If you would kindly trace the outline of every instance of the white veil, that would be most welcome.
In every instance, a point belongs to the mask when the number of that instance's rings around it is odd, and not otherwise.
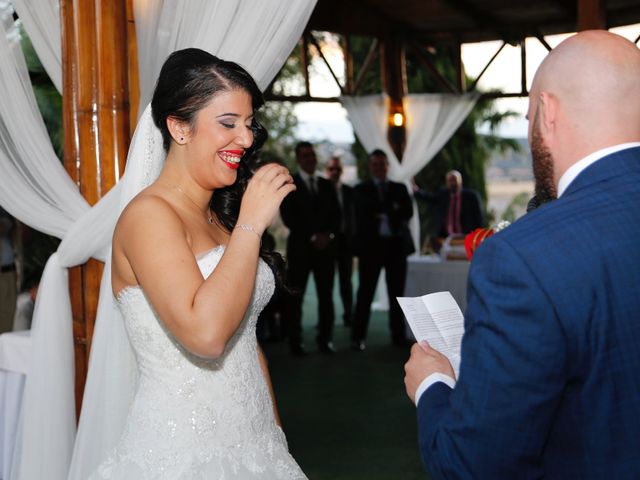
[[[124,326],[123,319],[113,297],[111,286],[111,257],[110,252],[106,259],[101,285],[98,310],[96,319],[82,409],[69,475],[69,480],[85,480],[115,446],[123,430],[128,410],[133,397],[137,376],[135,360]],[[150,104],[142,114],[132,140],[120,189],[119,212],[143,189],[155,181],[161,170],[165,157],[161,134],[152,121]]]

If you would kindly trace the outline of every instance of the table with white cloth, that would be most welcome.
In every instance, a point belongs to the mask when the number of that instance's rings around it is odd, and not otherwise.
[[[19,419],[25,380],[28,369],[29,355],[31,344],[30,331],[18,331],[0,335],[0,479],[6,480],[10,472],[15,443],[15,438]]]
[[[468,273],[470,263],[466,261],[443,261],[440,256],[433,255],[409,256],[404,296],[409,297],[416,297],[443,291],[449,291],[457,302],[462,312],[465,313],[467,302],[466,293]]]

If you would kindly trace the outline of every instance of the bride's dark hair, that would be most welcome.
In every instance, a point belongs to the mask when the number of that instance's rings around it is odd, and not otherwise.
[[[167,119],[171,117],[183,122],[193,128],[197,114],[216,95],[223,92],[241,89],[250,94],[254,114],[265,104],[262,93],[252,77],[244,68],[233,62],[223,60],[199,49],[189,48],[173,52],[162,66],[151,103],[153,120],[162,133],[164,149],[168,152],[172,138],[167,126]],[[216,190],[211,198],[210,205],[218,224],[231,233],[236,224],[243,194],[249,180],[257,168],[261,165],[255,154],[267,139],[267,132],[254,116],[251,123],[251,129],[253,133],[253,143],[245,152],[238,167],[236,181],[233,185]],[[278,285],[282,287],[282,256],[265,245],[261,245],[260,255],[274,272]]]

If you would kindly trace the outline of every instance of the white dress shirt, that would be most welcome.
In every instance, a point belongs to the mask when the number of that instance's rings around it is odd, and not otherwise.
[[[307,188],[310,193],[315,194],[317,193],[317,181],[315,175],[311,175],[304,171],[305,170],[300,169],[298,172],[302,179],[304,181]],[[314,185],[312,187],[312,180]]]
[[[640,146],[640,142],[632,142],[630,143],[620,144],[602,149],[594,152],[573,164],[571,167],[569,167],[561,177],[559,181],[557,190],[558,198],[565,192],[568,187],[582,171],[592,164],[608,155],[627,149]]]

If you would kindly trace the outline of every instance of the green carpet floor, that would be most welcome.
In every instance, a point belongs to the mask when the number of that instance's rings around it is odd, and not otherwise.
[[[349,329],[342,325],[342,309],[336,293],[336,325],[334,336],[337,353],[331,356],[318,353],[315,347],[316,301],[314,284],[310,282],[305,299],[304,312],[305,341],[309,355],[303,358],[294,357],[289,354],[286,342],[268,344],[265,349],[269,364],[279,409],[291,452],[311,480],[328,480],[429,479],[423,468],[417,450],[415,408],[405,394],[403,379],[403,366],[408,356],[408,348],[392,347],[389,337],[386,312],[374,312],[371,321],[366,352],[349,351]]]

